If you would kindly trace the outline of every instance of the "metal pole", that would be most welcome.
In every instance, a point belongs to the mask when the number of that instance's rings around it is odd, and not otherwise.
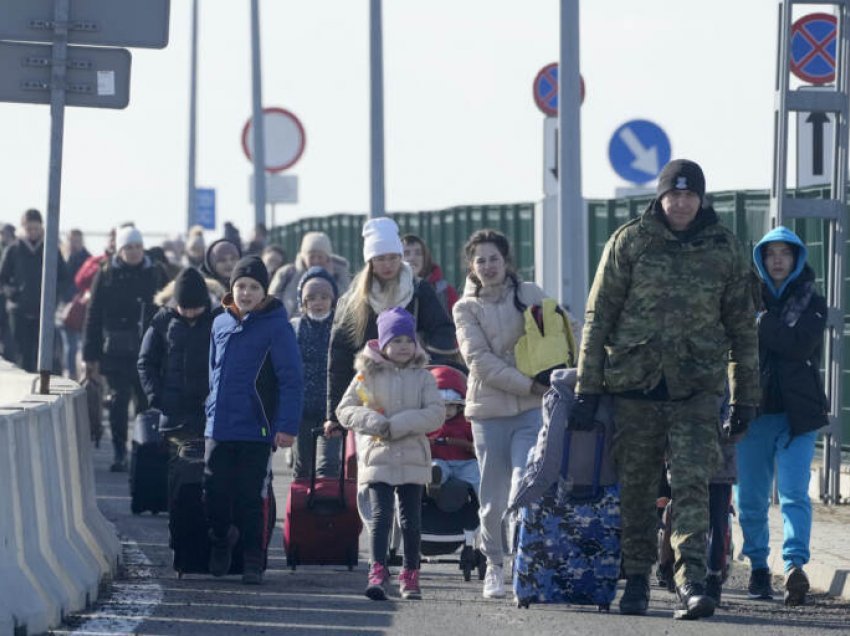
[[[384,155],[383,77],[382,24],[382,0],[370,0],[370,111],[371,133],[371,193],[370,218],[385,216]]]
[[[559,301],[579,317],[583,315],[586,292],[586,248],[585,215],[581,184],[580,84],[579,43],[579,0],[561,0],[560,17],[560,45],[558,111],[558,136],[560,243],[559,255],[561,278]]]
[[[193,0],[192,7],[191,50],[190,89],[189,144],[188,169],[187,202],[187,229],[194,224],[196,217],[196,204],[195,200],[196,182],[196,124],[197,102],[197,76],[198,14],[198,0]]]
[[[844,297],[846,240],[846,219],[844,214],[830,222],[830,237],[831,265],[828,305],[835,308],[833,317],[828,322],[828,357],[827,378],[829,382],[831,408],[829,433],[824,439],[824,469],[827,474],[828,502],[838,504],[843,502],[840,489],[842,432],[842,383],[844,320],[846,305]],[[832,183],[831,196],[843,204],[847,202],[848,166],[848,132],[847,109],[836,113]],[[836,90],[847,97],[850,90],[850,21],[846,5],[837,6],[839,47],[836,74]]]
[[[252,65],[253,97],[253,116],[252,120],[253,132],[254,195],[255,213],[255,224],[265,223],[266,194],[265,185],[265,167],[264,126],[262,108],[262,89],[259,18],[259,0],[251,0]]]
[[[792,2],[787,0],[779,5],[779,30],[777,60],[777,74],[775,79],[776,97],[776,104],[774,114],[774,143],[773,176],[770,201],[770,226],[774,227],[784,224],[784,212],[783,207],[787,186],[787,164],[788,120],[786,104],[790,81],[789,74],[789,52],[787,46],[790,36],[790,29],[792,17]]]
[[[40,376],[39,393],[44,394],[49,393],[50,376],[53,366],[55,329],[54,316],[57,290],[58,246],[58,234],[60,210],[66,71],[68,38],[69,0],[54,0],[54,28],[51,67],[51,101],[50,106],[51,122],[48,201],[43,246],[43,255],[38,366]]]

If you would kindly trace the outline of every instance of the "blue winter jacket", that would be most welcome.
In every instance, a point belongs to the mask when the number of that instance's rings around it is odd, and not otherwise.
[[[206,425],[205,436],[220,441],[271,441],[277,432],[297,435],[302,414],[303,394],[303,375],[299,349],[285,310],[281,302],[269,297],[261,307],[240,317],[235,307],[228,306],[229,294],[223,301],[228,309],[215,319],[212,330],[209,357],[210,391],[206,401]],[[278,407],[266,409],[257,388],[257,380],[267,358],[276,381],[277,389],[273,400],[265,400],[267,404],[276,403]]]

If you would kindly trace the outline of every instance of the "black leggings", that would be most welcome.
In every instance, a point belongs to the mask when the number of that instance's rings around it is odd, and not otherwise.
[[[393,493],[397,493],[399,505],[399,515],[403,541],[403,568],[408,569],[420,569],[421,514],[422,498],[424,486],[417,484],[404,484],[396,486],[381,482],[369,483],[369,495],[372,511],[371,521],[369,525],[370,539],[371,561],[386,565],[389,543],[389,536],[395,509]]]

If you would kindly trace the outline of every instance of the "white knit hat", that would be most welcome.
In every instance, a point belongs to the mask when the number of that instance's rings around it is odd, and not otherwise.
[[[136,228],[132,226],[124,226],[126,227],[119,228],[116,233],[115,246],[116,252],[129,245],[134,244],[143,244],[143,237],[140,231]]]
[[[364,241],[364,261],[368,261],[376,256],[387,254],[394,254],[403,255],[403,246],[399,234],[399,229],[395,221],[387,217],[372,218],[364,224],[362,234]]]

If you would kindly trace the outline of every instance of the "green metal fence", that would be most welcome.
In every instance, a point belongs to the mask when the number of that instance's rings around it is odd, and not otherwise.
[[[463,244],[475,230],[490,227],[505,233],[511,243],[517,268],[523,279],[534,279],[534,202],[500,205],[481,205],[459,206],[441,210],[390,214],[399,225],[401,232],[418,234],[431,249],[434,259],[443,269],[446,279],[462,290],[466,269],[462,253]],[[363,264],[361,229],[367,217],[362,214],[339,214],[330,216],[306,218],[272,229],[272,242],[282,245],[291,259],[297,253],[303,234],[308,231],[323,231],[330,236],[335,252],[347,258],[356,272]],[[720,192],[709,195],[722,223],[732,230],[744,245],[753,246],[767,230],[769,223],[769,192],[761,190]],[[633,197],[617,199],[588,201],[588,262],[591,281],[606,241],[616,228],[641,214],[652,197]],[[788,223],[808,246],[810,261],[822,290],[828,255],[827,223],[814,219],[795,219]],[[842,417],[844,443],[850,443],[850,368],[850,339],[845,338]],[[794,196],[806,198],[825,198],[829,194],[826,188],[811,188],[794,192]],[[850,335],[850,316],[845,316],[845,336]],[[845,272],[845,292],[850,299],[850,283]]]
[[[534,203],[520,203],[519,204],[458,206],[442,210],[389,214],[398,224],[402,234],[411,233],[421,237],[432,252],[433,260],[441,266],[446,279],[458,289],[462,288],[466,272],[465,262],[462,253],[464,243],[475,230],[487,227],[496,229],[504,233],[510,241],[520,275],[527,280],[534,279]],[[272,242],[282,245],[291,259],[297,253],[304,233],[311,231],[324,231],[331,239],[335,252],[349,260],[355,272],[363,266],[361,230],[367,216],[360,214],[338,214],[333,216],[305,218],[271,230]]]

